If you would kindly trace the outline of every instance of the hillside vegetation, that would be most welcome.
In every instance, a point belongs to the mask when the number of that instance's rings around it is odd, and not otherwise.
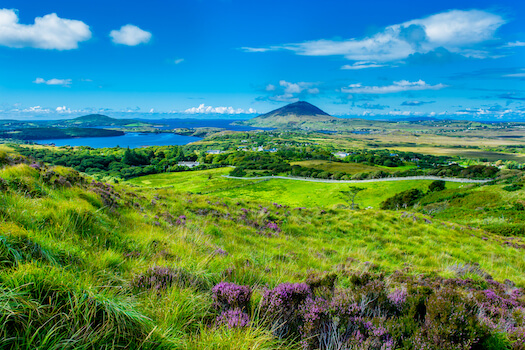
[[[0,150],[0,324],[0,347],[18,349],[298,349],[337,348],[370,349],[418,348],[439,349],[523,349],[525,330],[525,302],[522,289],[525,285],[524,242],[518,236],[511,239],[461,224],[440,220],[415,212],[289,206],[277,201],[230,198],[213,194],[193,194],[182,188],[135,188],[125,184],[100,183],[69,168],[31,163],[18,155]]]

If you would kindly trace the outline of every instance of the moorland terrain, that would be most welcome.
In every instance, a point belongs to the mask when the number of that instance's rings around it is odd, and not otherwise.
[[[387,121],[343,120],[327,116],[307,106],[311,112],[302,120],[295,109],[291,125],[283,115],[266,116],[262,125],[255,117],[249,124],[277,128],[244,132],[212,129],[203,140],[183,146],[157,146],[138,148],[51,147],[5,138],[0,150],[0,347],[16,349],[429,349],[525,349],[525,217],[524,182],[525,144],[522,124],[432,120]],[[322,126],[335,121],[330,133]],[[378,182],[343,182],[353,180],[383,180]],[[60,127],[78,127],[62,121]],[[444,180],[426,180],[424,176],[433,176]],[[465,182],[444,181],[447,177]]]

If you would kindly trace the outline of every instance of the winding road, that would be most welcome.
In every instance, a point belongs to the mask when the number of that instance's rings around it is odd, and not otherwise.
[[[420,180],[440,180],[449,182],[468,183],[486,183],[492,181],[491,179],[479,180],[474,179],[458,178],[451,178],[432,176],[423,176],[401,177],[391,177],[374,179],[358,180],[337,180],[323,179],[307,178],[297,177],[275,176],[247,177],[237,177],[226,175],[221,176],[232,179],[247,180],[277,179],[295,180],[302,181],[314,182],[331,183],[363,183],[374,182],[397,181]]]

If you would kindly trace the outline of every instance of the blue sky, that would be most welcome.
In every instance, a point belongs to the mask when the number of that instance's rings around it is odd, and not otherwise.
[[[299,99],[306,100],[335,115],[394,117],[417,115],[482,119],[525,119],[525,2],[513,0],[439,1],[273,1],[197,0],[167,1],[163,0],[137,1],[17,1],[3,0],[0,7],[0,118],[59,118],[90,112],[103,112],[108,115],[122,115],[126,113],[158,113],[217,114],[241,116],[245,113],[262,113]]]

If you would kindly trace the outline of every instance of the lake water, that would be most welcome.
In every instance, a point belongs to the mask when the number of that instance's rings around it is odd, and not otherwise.
[[[36,143],[43,144],[54,144],[57,146],[89,146],[95,148],[109,148],[118,146],[123,147],[136,148],[146,146],[184,145],[196,141],[202,140],[202,138],[189,136],[185,136],[168,133],[161,133],[157,134],[151,133],[127,133],[121,136],[103,137],[78,138],[68,139],[62,139],[40,140]]]
[[[60,139],[42,140],[34,141],[40,144],[49,144],[53,143],[57,146],[89,146],[95,148],[126,147],[135,148],[147,146],[183,145],[202,140],[202,138],[168,133],[161,133],[157,134],[149,133],[127,133],[123,136],[105,137],[75,138],[73,139]],[[274,130],[270,128],[257,128],[246,126],[229,125],[237,120],[225,119],[180,119],[162,119],[158,120],[144,119],[137,119],[156,125],[164,125],[157,128],[161,130],[166,130],[178,128],[187,128],[210,127],[222,128],[235,131],[266,130]]]

